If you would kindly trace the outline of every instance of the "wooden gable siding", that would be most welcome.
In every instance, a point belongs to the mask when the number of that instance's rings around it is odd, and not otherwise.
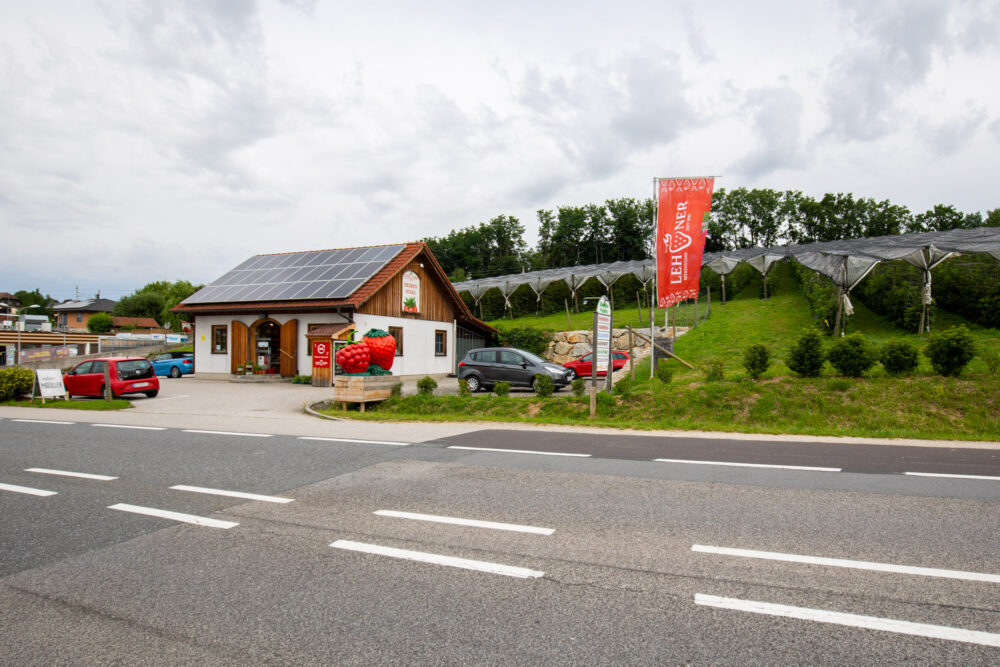
[[[356,312],[373,315],[450,322],[455,319],[454,308],[442,287],[420,263],[427,263],[422,253],[406,265],[384,285],[367,301],[358,308]],[[418,314],[402,312],[402,275],[408,271],[412,271],[420,277],[420,310]]]

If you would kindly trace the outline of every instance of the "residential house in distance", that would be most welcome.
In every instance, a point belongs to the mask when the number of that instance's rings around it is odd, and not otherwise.
[[[0,292],[0,314],[10,314],[15,313],[20,306],[20,301],[16,296],[7,292]]]
[[[113,319],[113,330],[117,332],[120,331],[131,331],[137,333],[166,333],[168,330],[161,326],[154,318],[146,317],[127,317],[115,316]]]
[[[101,312],[111,314],[117,302],[112,300],[101,298],[98,294],[97,298],[75,301],[69,301],[53,306],[52,310],[56,320],[56,326],[60,331],[75,332],[87,332],[87,322],[93,314]]]

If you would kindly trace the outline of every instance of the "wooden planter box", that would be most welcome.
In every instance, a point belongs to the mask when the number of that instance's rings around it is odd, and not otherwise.
[[[384,400],[391,396],[392,388],[399,380],[392,376],[336,376],[334,388],[334,400],[342,402],[345,411],[348,403],[359,403],[361,412],[365,412],[365,403]]]

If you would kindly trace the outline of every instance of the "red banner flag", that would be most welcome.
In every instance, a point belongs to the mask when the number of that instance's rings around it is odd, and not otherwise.
[[[705,237],[702,231],[702,220],[711,207],[714,178],[657,179],[657,197],[658,205],[656,243],[657,277],[657,299],[659,308],[666,308],[680,301],[697,297]]]

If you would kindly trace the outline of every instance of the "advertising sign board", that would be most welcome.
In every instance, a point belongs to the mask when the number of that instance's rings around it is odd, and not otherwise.
[[[420,278],[414,271],[406,271],[402,276],[402,312],[407,313],[418,313],[420,300]]]
[[[594,339],[595,373],[604,373],[608,371],[610,355],[612,324],[612,317],[610,304],[606,296],[602,296],[595,312],[595,335]]]
[[[46,398],[64,397],[66,394],[61,372],[57,369],[39,369],[36,371],[37,383],[41,397]]]
[[[317,340],[312,342],[312,356],[314,368],[329,368],[331,361],[331,345],[329,341],[321,341]]]

